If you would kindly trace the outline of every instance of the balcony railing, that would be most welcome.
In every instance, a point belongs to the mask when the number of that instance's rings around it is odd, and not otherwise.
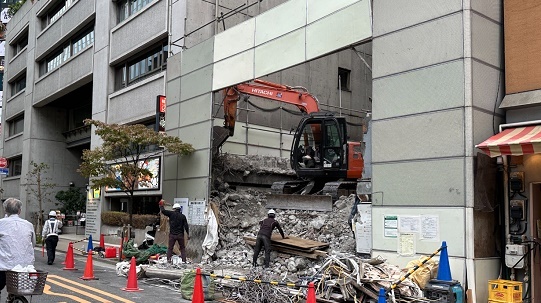
[[[90,143],[91,135],[91,127],[90,125],[86,125],[68,131],[63,133],[63,134],[66,139],[66,144],[67,142],[68,147],[72,147],[83,144]]]

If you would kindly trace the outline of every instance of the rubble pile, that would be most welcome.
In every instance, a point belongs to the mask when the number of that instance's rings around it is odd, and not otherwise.
[[[256,237],[259,229],[259,221],[267,217],[267,210],[265,206],[267,192],[255,189],[224,192],[213,191],[212,203],[219,205],[220,212],[219,219],[219,242],[216,254],[217,258],[213,265],[220,266],[243,268],[247,269],[251,267],[253,252],[251,246],[247,246],[243,237],[247,236]],[[331,254],[341,252],[355,254],[355,241],[354,236],[348,224],[348,220],[354,201],[354,195],[348,197],[342,197],[334,203],[333,212],[323,212],[296,210],[276,210],[277,214],[276,218],[286,234],[331,244],[327,251]],[[271,255],[271,268],[277,275],[285,272],[296,273],[313,267],[316,263],[303,257],[281,254],[273,251]],[[307,272],[303,274],[311,274]]]

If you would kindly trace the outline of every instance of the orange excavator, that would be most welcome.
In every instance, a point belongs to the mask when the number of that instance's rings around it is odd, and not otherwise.
[[[344,194],[354,193],[357,185],[357,180],[361,178],[364,166],[361,146],[361,142],[347,142],[348,137],[345,117],[336,117],[333,113],[320,111],[318,99],[302,87],[293,87],[256,79],[253,83],[244,83],[225,88],[223,92],[224,96],[224,126],[220,135],[214,130],[214,138],[216,147],[221,146],[229,136],[233,136],[235,128],[237,109],[237,103],[243,95],[255,96],[294,105],[299,108],[303,115],[296,130],[291,149],[290,156],[291,167],[296,173],[299,180],[275,182],[272,186],[273,194],[310,194],[310,202],[314,199],[314,195],[331,196],[334,200]]]

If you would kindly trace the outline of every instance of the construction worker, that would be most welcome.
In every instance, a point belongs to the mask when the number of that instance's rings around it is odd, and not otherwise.
[[[62,227],[62,222],[59,220],[57,220],[57,213],[53,210],[49,212],[49,220],[46,221],[43,227],[42,234],[42,239],[45,239],[45,243],[46,247],[48,260],[47,264],[52,265],[55,259],[55,255],[56,249],[58,242],[58,237],[60,230]]]
[[[184,230],[187,235],[187,239],[190,240],[189,231],[189,227],[186,216],[182,212],[181,207],[179,203],[174,203],[172,212],[164,209],[165,200],[159,200],[159,205],[161,213],[169,218],[169,237],[167,253],[167,261],[171,262],[172,255],[172,251],[176,242],[178,242],[181,254],[181,258],[184,263],[186,263],[186,253],[184,235]]]
[[[19,217],[22,206],[22,202],[14,198],[9,198],[4,201],[3,206],[6,217],[0,219],[0,291],[6,286],[6,271],[11,270],[17,265],[25,266],[33,265],[35,260],[34,255],[34,248],[36,241],[33,224]]]
[[[275,219],[276,213],[273,208],[268,211],[268,217],[265,219],[259,222],[260,226],[260,229],[257,236],[256,244],[254,249],[253,262],[253,266],[257,266],[257,260],[262,247],[263,245],[265,250],[264,267],[268,269],[270,261],[271,243],[271,238],[272,232],[276,227],[281,235],[283,239],[287,239],[279,223]]]

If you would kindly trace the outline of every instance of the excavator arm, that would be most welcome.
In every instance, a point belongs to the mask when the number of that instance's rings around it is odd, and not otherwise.
[[[224,89],[224,127],[229,130],[229,136],[233,136],[235,127],[236,117],[237,103],[242,95],[249,95],[282,102],[297,106],[302,113],[308,114],[320,111],[319,107],[319,103],[316,97],[307,92],[305,88],[299,87],[293,87],[274,83],[258,79],[253,80],[256,84],[244,83],[229,87]]]

